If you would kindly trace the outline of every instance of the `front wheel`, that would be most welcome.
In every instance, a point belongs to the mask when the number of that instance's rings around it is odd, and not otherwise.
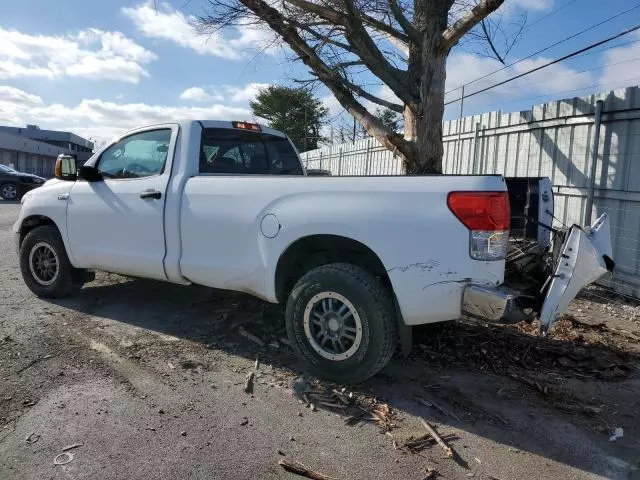
[[[60,298],[68,295],[74,290],[80,287],[82,283],[79,279],[81,270],[75,269],[70,263],[61,237],[56,227],[51,225],[35,227],[25,237],[20,247],[20,267],[23,278],[28,288],[39,297],[52,298]]]
[[[398,331],[391,294],[381,282],[367,271],[355,265],[343,263],[335,263],[318,267],[308,272],[295,285],[288,299],[286,311],[286,328],[294,351],[320,376],[333,381],[351,383],[362,381],[372,376],[388,364],[394,352],[398,339]]]
[[[18,200],[20,196],[20,192],[18,184],[12,182],[8,182],[0,185],[0,196],[4,200]]]

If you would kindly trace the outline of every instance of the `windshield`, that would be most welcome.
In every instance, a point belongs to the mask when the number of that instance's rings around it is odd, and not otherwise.
[[[0,172],[13,173],[17,172],[11,168],[4,165],[0,164]]]

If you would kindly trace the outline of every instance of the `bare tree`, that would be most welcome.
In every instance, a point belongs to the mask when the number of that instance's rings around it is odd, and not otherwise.
[[[326,86],[345,109],[373,136],[389,149],[403,155],[409,174],[441,173],[442,169],[442,129],[447,57],[453,46],[500,6],[505,0],[480,0],[476,2],[449,0],[209,0],[210,10],[198,22],[203,32],[210,32],[227,27],[260,24],[269,27],[310,70],[312,77]],[[393,131],[366,107],[368,101],[404,115],[404,134]],[[357,81],[363,71],[369,71],[394,94],[384,99]]]

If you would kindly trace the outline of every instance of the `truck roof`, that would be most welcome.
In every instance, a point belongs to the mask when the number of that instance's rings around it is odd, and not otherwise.
[[[258,123],[254,121],[238,120],[190,120],[192,121],[179,122],[183,124],[190,123],[200,123],[203,128],[220,128],[235,129],[232,122],[240,122],[254,124]],[[283,137],[285,137],[285,134],[277,130],[268,127],[261,124],[259,124],[262,133]]]
[[[259,125],[260,129],[260,132],[284,138],[286,138],[286,135],[280,131],[268,127],[253,121],[237,120],[199,120],[189,119],[187,120],[177,120],[173,122],[166,122],[154,124],[150,124],[137,127],[121,133],[115,136],[112,140],[120,139],[130,134],[142,129],[146,129],[149,127],[166,125],[171,124],[177,124],[183,127],[190,126],[197,124],[203,128],[237,129],[232,123],[241,123]]]

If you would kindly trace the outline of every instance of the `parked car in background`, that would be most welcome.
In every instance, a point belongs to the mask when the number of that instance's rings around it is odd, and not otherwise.
[[[45,183],[46,179],[32,174],[20,172],[4,165],[0,164],[0,197],[4,200],[19,200],[27,191],[40,186]]]

